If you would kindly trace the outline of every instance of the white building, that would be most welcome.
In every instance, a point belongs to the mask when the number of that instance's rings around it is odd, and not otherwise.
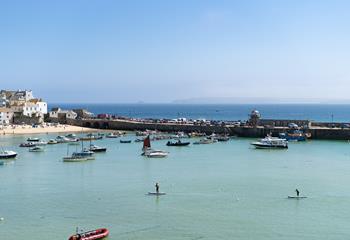
[[[46,115],[47,113],[47,103],[42,101],[38,99],[33,99],[28,102],[25,102],[22,107],[23,112],[23,115],[30,117],[34,116],[39,117],[43,117],[45,113]]]
[[[14,114],[12,110],[9,108],[0,108],[0,125],[6,125],[12,123],[13,118]]]

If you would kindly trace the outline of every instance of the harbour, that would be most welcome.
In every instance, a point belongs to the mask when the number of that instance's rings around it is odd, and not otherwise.
[[[152,147],[170,152],[168,157],[160,159],[147,158],[140,155],[142,144],[133,141],[138,137],[131,132],[119,138],[104,138],[93,143],[106,147],[109,151],[96,155],[96,160],[77,163],[63,163],[62,158],[66,153],[67,144],[57,144],[46,146],[46,151],[41,153],[31,153],[25,148],[18,148],[19,144],[26,141],[31,136],[1,136],[0,141],[2,146],[18,152],[18,157],[0,167],[0,185],[2,200],[0,231],[4,239],[18,239],[29,235],[38,239],[65,239],[72,234],[77,226],[86,230],[98,227],[107,227],[111,233],[108,239],[193,239],[197,238],[218,239],[245,239],[249,238],[270,239],[290,239],[306,235],[310,239],[341,239],[349,234],[346,224],[348,217],[347,212],[350,196],[350,187],[341,183],[349,181],[350,159],[349,143],[342,141],[326,141],[312,140],[304,142],[291,142],[288,150],[279,151],[255,149],[249,145],[255,139],[245,138],[235,138],[228,141],[202,145],[193,145],[199,138],[189,138],[190,146],[177,148],[166,146],[167,140],[152,141]],[[153,190],[154,182],[159,182],[161,191],[165,191],[167,195],[157,198],[144,195]],[[301,200],[287,199],[291,195],[296,187],[309,198]],[[44,141],[53,139],[58,135],[34,135]],[[119,139],[133,139],[131,144],[120,144]]]

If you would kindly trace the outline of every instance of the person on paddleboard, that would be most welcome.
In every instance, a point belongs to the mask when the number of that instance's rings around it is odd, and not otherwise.
[[[294,190],[296,191],[297,197],[299,197],[299,193],[300,193],[298,189]]]
[[[159,184],[157,183],[155,184],[156,192],[158,195],[159,193]]]

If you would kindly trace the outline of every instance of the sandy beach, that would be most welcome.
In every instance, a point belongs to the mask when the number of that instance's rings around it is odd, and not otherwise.
[[[8,126],[0,127],[0,134],[5,135],[13,135],[32,134],[53,133],[63,133],[84,132],[94,132],[98,131],[97,129],[87,128],[80,127],[76,126],[61,124],[45,124],[35,127],[30,126],[32,125],[12,125]]]

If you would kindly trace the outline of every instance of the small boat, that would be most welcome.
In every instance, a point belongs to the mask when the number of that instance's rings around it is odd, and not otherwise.
[[[17,153],[13,151],[5,150],[2,149],[0,152],[0,159],[8,159],[15,158],[17,155]]]
[[[72,139],[73,137],[75,139],[77,137],[76,134],[74,134],[72,133],[67,135],[64,137]]]
[[[84,150],[80,152],[74,152],[72,155],[72,157],[76,157],[87,158],[87,160],[93,160],[96,158],[92,155],[94,155],[94,152],[88,150]]]
[[[78,140],[83,141],[88,141],[95,140],[99,140],[103,139],[103,136],[88,135],[86,137],[82,137]]]
[[[51,144],[50,145],[54,144],[58,144],[58,142],[56,140],[52,139],[50,139],[47,144]]]
[[[209,139],[207,138],[203,138],[205,139],[200,139],[199,141],[192,143],[195,144],[210,144],[215,142],[217,141],[210,138]]]
[[[95,240],[102,239],[108,236],[109,234],[109,230],[105,228],[101,228],[99,229],[98,229],[81,233],[76,233],[76,234],[71,236],[68,240]]]
[[[18,146],[21,147],[33,147],[37,145],[33,142],[28,142],[26,143],[22,143]]]
[[[90,145],[89,151],[96,152],[106,152],[107,150],[107,148],[105,147],[101,147],[94,145]]]
[[[267,137],[256,142],[252,142],[251,145],[255,146],[258,149],[287,149],[288,147],[288,141],[284,139],[268,136]]]
[[[43,141],[42,140],[35,143],[36,146],[41,146],[49,144],[47,143],[49,142]]]
[[[44,148],[40,146],[35,146],[31,148],[30,147],[29,152],[44,152]]]
[[[176,142],[172,142],[168,141],[166,145],[169,146],[187,146],[191,143],[189,142],[182,142],[179,140]]]
[[[70,156],[66,156],[68,157],[63,157],[63,161],[66,162],[79,162],[86,161],[89,159],[86,157]]]
[[[120,140],[120,143],[131,143],[133,141],[129,140]]]
[[[143,142],[144,140],[145,139],[137,138],[137,140],[136,138],[134,142]]]
[[[55,140],[59,143],[66,143],[70,141],[70,139],[64,136],[58,136],[58,138],[57,136]]]
[[[116,138],[120,137],[119,133],[115,133],[113,132],[108,134],[107,133],[106,138]]]
[[[31,137],[26,140],[29,142],[37,142],[41,139],[37,138],[31,138]]]
[[[230,140],[231,139],[227,136],[220,136],[216,138],[218,142],[225,142]]]
[[[151,147],[150,138],[148,135],[144,140],[143,149],[143,153],[141,155],[145,156],[149,158],[163,158],[168,156],[168,152],[167,152],[160,150],[153,150]]]

